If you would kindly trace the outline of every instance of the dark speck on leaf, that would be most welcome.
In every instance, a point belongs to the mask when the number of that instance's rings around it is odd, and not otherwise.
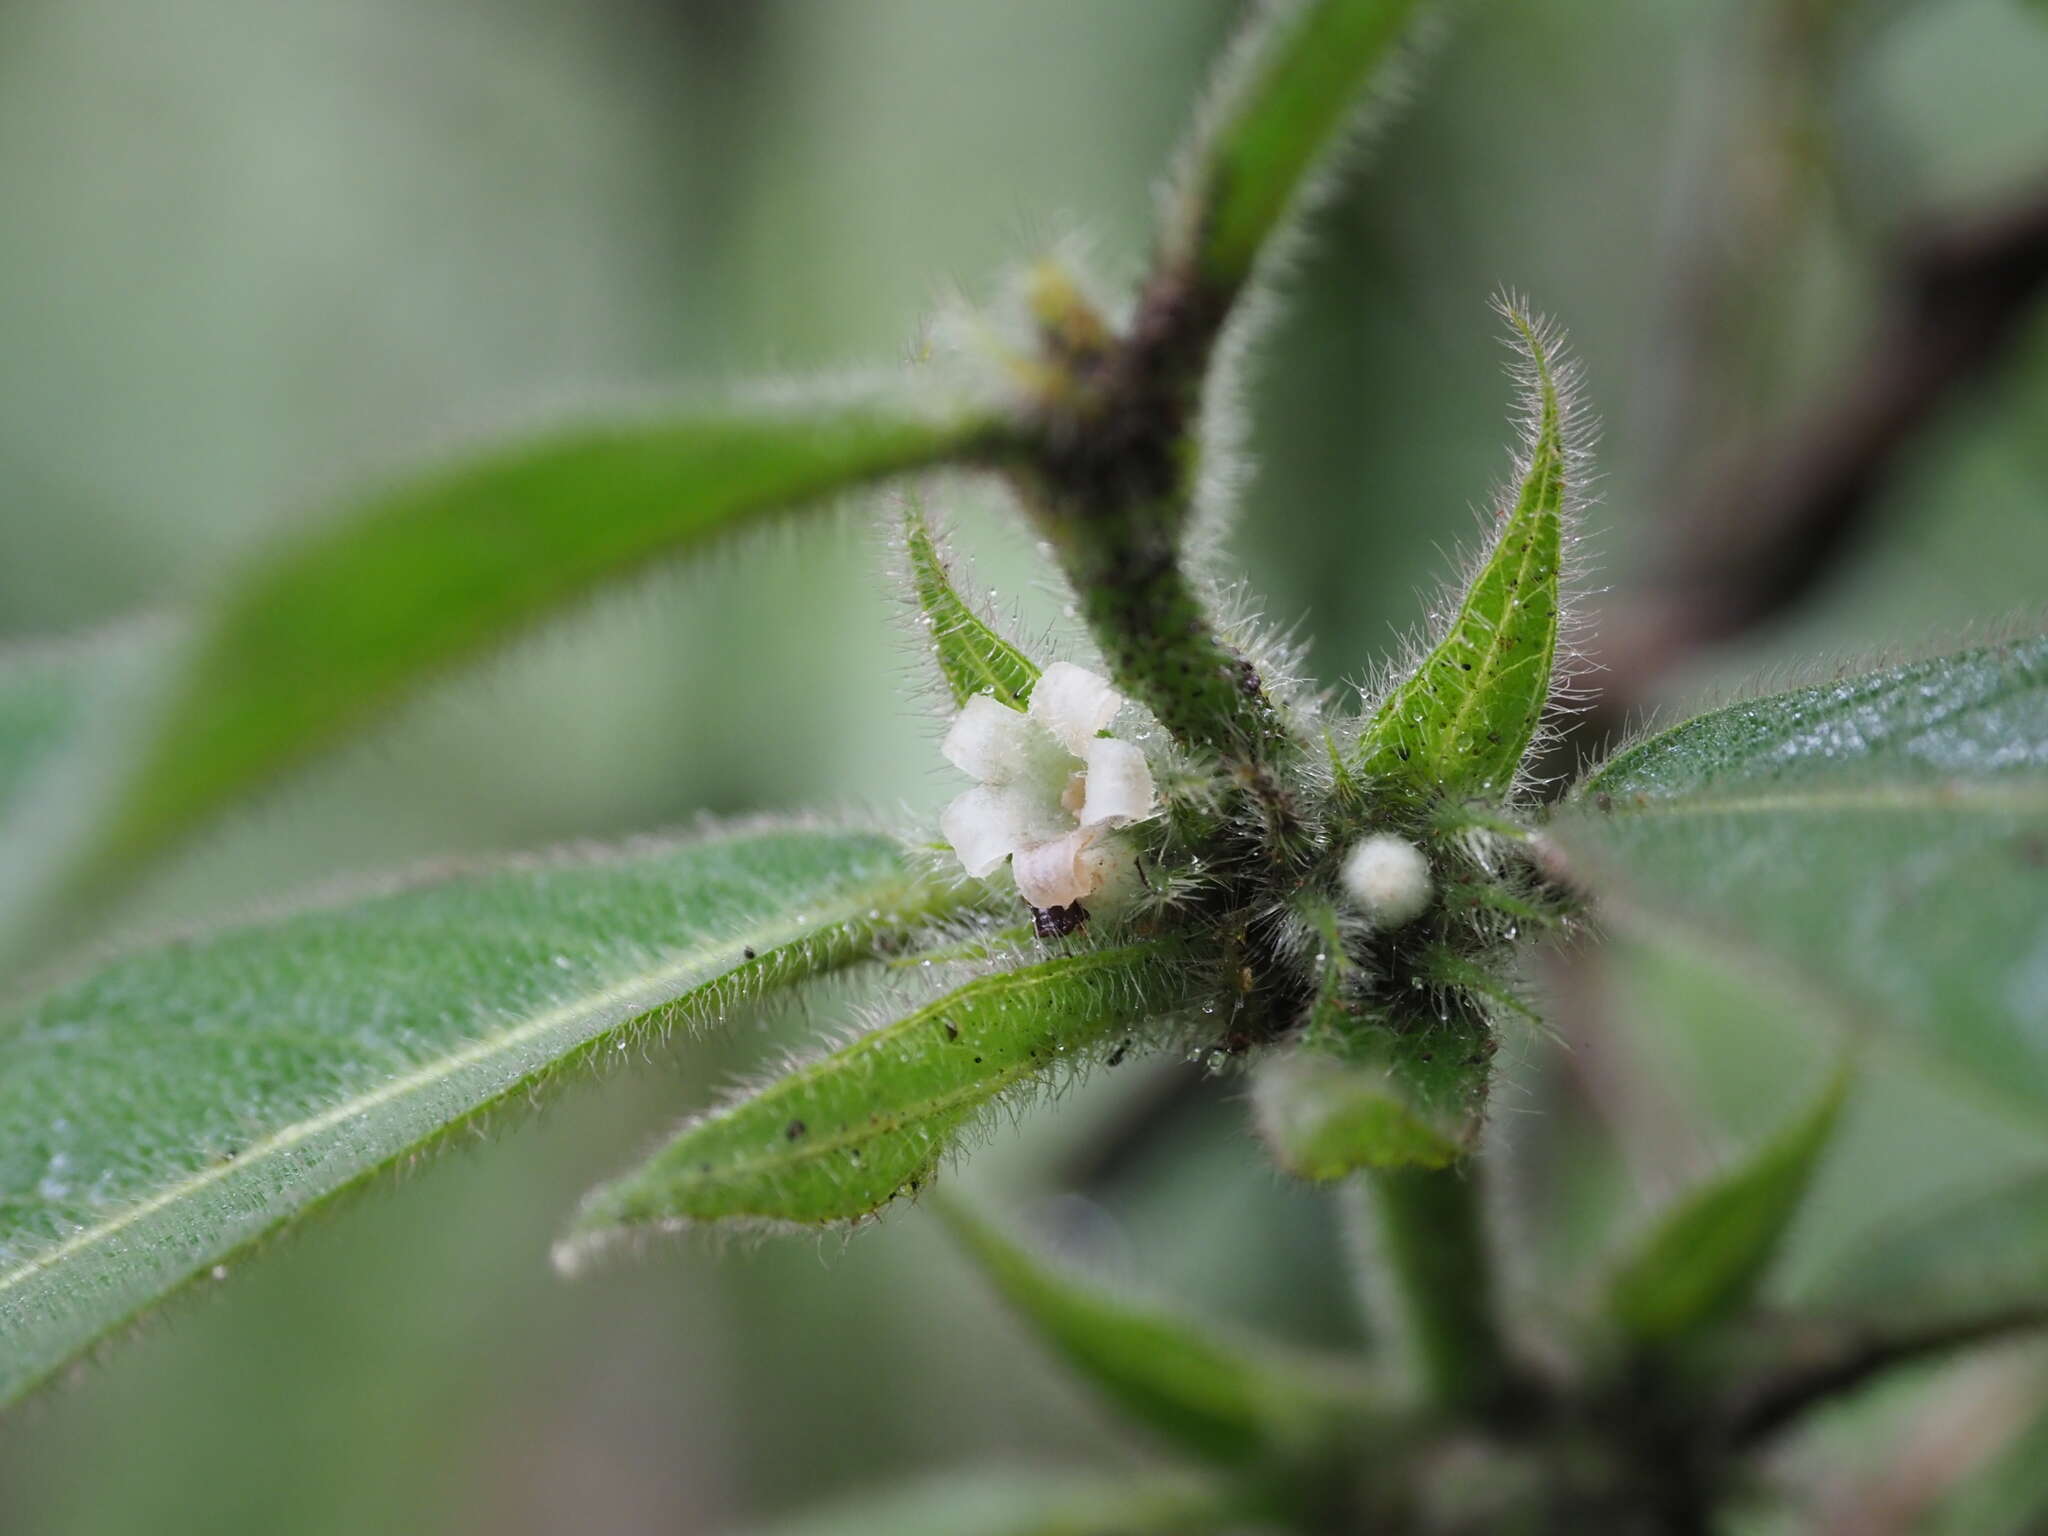
[[[800,1119],[792,1119],[788,1124],[785,1130],[786,1140],[795,1141],[807,1134],[807,1127],[804,1121]]]

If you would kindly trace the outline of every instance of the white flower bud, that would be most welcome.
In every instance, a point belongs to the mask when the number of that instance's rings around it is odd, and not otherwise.
[[[1402,926],[1420,916],[1429,907],[1435,891],[1427,857],[1414,844],[1394,835],[1378,834],[1360,841],[1346,857],[1340,876],[1346,893],[1375,927],[1391,929]]]

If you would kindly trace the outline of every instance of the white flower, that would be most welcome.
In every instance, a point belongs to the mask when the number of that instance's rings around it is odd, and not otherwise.
[[[1419,848],[1396,835],[1380,834],[1365,838],[1349,852],[1341,869],[1341,880],[1346,892],[1376,927],[1390,929],[1405,925],[1426,911],[1433,897],[1433,882],[1427,858]]]
[[[940,826],[970,875],[987,876],[1009,857],[1019,893],[1035,909],[1063,908],[1097,893],[1131,858],[1107,833],[1151,814],[1155,807],[1155,786],[1143,753],[1134,744],[1099,735],[1124,702],[1104,678],[1068,662],[1050,665],[1033,688],[1027,711],[1019,712],[984,694],[969,699],[941,745],[947,759],[979,783],[950,803]]]

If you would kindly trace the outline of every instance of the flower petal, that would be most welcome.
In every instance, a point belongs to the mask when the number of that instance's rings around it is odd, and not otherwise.
[[[1030,716],[1076,756],[1084,756],[1088,745],[1116,714],[1123,701],[1105,678],[1069,662],[1056,662],[1046,668],[1033,689],[1028,708]]]
[[[997,789],[984,786],[969,790],[952,801],[941,815],[941,830],[970,876],[983,877],[999,866],[1022,843],[1024,830],[1019,817],[1016,799]]]
[[[1034,761],[1036,740],[1042,732],[1032,718],[984,694],[969,698],[943,740],[941,752],[954,766],[984,784],[1004,785],[1021,776]]]
[[[1085,797],[1079,816],[1083,826],[1144,819],[1153,812],[1156,802],[1155,784],[1143,752],[1136,745],[1109,737],[1089,740],[1084,756],[1086,764]]]
[[[1100,873],[1089,853],[1099,833],[1095,829],[1079,828],[1057,839],[1018,851],[1012,865],[1018,890],[1026,902],[1039,909],[1067,906],[1092,894],[1100,882]]]

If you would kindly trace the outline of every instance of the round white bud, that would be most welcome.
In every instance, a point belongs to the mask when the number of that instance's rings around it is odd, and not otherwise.
[[[1397,928],[1415,919],[1427,909],[1434,895],[1430,866],[1424,853],[1413,844],[1395,835],[1379,834],[1364,839],[1349,852],[1342,867],[1341,880],[1346,893],[1376,928]]]

